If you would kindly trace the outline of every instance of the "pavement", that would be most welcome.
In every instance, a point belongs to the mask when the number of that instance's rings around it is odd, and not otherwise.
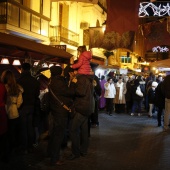
[[[34,152],[26,155],[13,155],[10,162],[7,164],[2,164],[1,162],[0,170],[170,170],[170,131],[163,132],[163,127],[158,127],[157,124],[156,114],[152,118],[148,118],[146,113],[143,113],[142,116],[131,116],[127,114],[118,114],[114,113],[112,117],[103,112],[105,111],[100,111],[99,116],[99,126],[95,128],[91,128],[91,134],[88,154],[84,157],[81,157],[71,161],[67,160],[66,157],[70,155],[71,151],[71,146],[69,145],[65,150],[61,152],[62,158],[65,164],[61,166],[49,166],[49,157],[46,157],[46,152],[47,140],[42,140],[39,144],[37,148],[35,148]]]

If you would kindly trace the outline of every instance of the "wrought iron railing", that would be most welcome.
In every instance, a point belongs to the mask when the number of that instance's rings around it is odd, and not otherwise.
[[[49,25],[50,19],[41,15],[38,13],[33,11],[33,10],[26,8],[23,7],[25,6],[17,6],[17,5],[12,3],[12,1],[10,2],[0,2],[0,24],[9,24],[25,30],[39,34],[45,36],[49,37]]]
[[[76,47],[80,44],[78,43],[79,41],[79,34],[76,33],[68,29],[61,26],[50,26],[50,41],[53,42],[63,42],[73,46],[77,46]]]

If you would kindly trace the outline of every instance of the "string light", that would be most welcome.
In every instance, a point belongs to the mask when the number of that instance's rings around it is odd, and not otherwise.
[[[159,4],[148,2],[141,2],[140,5],[139,9],[139,13],[138,15],[139,17],[143,17],[150,16],[149,13],[150,10],[152,10],[153,14],[152,16],[159,16],[157,17],[166,16],[170,16],[170,3],[167,2],[166,4],[165,2],[163,3],[159,2]]]

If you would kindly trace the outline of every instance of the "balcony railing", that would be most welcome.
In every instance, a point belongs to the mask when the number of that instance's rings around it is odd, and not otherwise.
[[[77,47],[79,43],[78,44],[79,40],[79,35],[76,33],[61,26],[50,26],[50,41],[53,42],[63,42],[73,46],[76,46]]]
[[[28,8],[26,8],[23,6],[18,6],[9,2],[0,2],[0,24],[9,24],[22,29],[32,32],[48,37],[49,35],[49,25],[50,19],[41,15],[40,14],[35,12]]]

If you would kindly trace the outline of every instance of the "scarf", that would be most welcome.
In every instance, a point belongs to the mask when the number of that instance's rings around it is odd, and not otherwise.
[[[119,87],[119,100],[122,100],[123,92],[123,82],[121,83],[117,82],[117,87]]]

